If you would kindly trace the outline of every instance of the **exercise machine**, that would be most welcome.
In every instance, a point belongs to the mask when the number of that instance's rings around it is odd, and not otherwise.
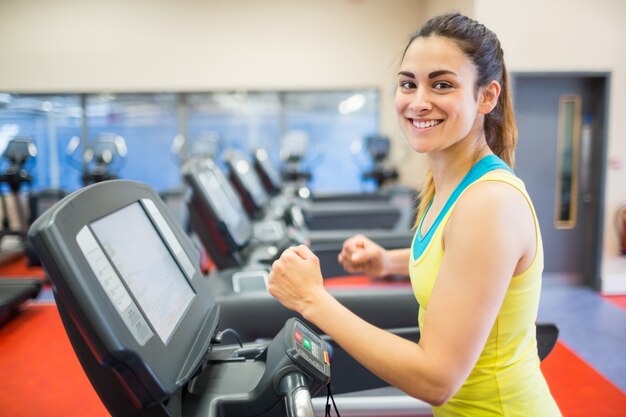
[[[127,149],[125,140],[122,136],[112,133],[100,133],[86,148],[82,153],[82,157],[79,162],[74,158],[80,147],[80,139],[77,135],[71,139],[66,150],[66,155],[71,164],[82,170],[81,179],[84,186],[99,182],[118,178],[118,173],[122,166],[127,155]]]
[[[302,322],[294,319],[287,321],[282,330],[271,342],[262,344],[230,345],[220,344],[219,309],[202,274],[194,267],[196,252],[188,238],[177,225],[158,196],[147,186],[124,181],[114,181],[87,187],[72,194],[41,216],[31,227],[30,237],[54,284],[54,294],[62,320],[75,351],[91,383],[112,416],[282,416],[312,416],[310,396],[330,381],[330,366],[325,342]]]
[[[212,159],[194,159],[187,162],[183,168],[184,179],[190,190],[187,202],[191,228],[198,237],[218,269],[223,269],[261,263],[270,264],[288,247],[306,243],[319,258],[324,277],[335,277],[347,274],[337,262],[337,257],[346,239],[355,234],[356,230],[334,230],[310,231],[297,225],[305,224],[303,220],[294,219],[293,225],[287,225],[283,220],[271,219],[252,221],[245,210],[232,185]],[[367,230],[368,237],[387,248],[396,248],[409,247],[413,236],[411,231]]]
[[[126,143],[122,136],[111,133],[102,133],[81,153],[81,157],[76,156],[80,148],[80,139],[77,135],[71,138],[66,149],[66,159],[69,164],[81,172],[81,181],[84,186],[99,182],[118,178],[118,173],[122,166],[127,155]],[[69,193],[62,189],[44,189],[29,195],[30,216],[29,225],[45,211]],[[35,252],[28,241],[26,244],[26,253],[29,266],[40,266],[41,264]]]
[[[26,208],[22,205],[20,193],[23,186],[31,184],[33,179],[31,173],[25,169],[25,165],[37,156],[37,150],[31,138],[27,137],[15,137],[9,141],[1,157],[7,161],[9,165],[0,175],[0,183],[7,184],[14,203],[16,208],[17,220],[18,223],[17,228],[13,228],[10,221],[9,210],[7,199],[4,193],[0,194],[2,213],[2,229],[0,232],[0,242],[7,236],[17,236],[22,242],[25,238],[28,229]]]
[[[188,417],[197,416],[312,416],[314,402],[318,413],[324,410],[323,398],[310,398],[330,381],[330,363],[336,364],[329,351],[330,341],[320,336],[304,321],[292,317],[284,322],[281,330],[271,340],[258,343],[225,344],[226,335],[238,329],[225,329],[221,315],[222,306],[211,287],[211,280],[202,275],[198,267],[198,252],[156,193],[147,185],[131,181],[117,180],[95,184],[72,193],[47,211],[32,225],[29,236],[53,283],[54,295],[63,324],[79,360],[95,390],[112,416]],[[242,320],[259,321],[242,313]],[[345,392],[350,386],[339,386],[337,392]]]
[[[388,137],[380,134],[368,135],[364,140],[366,150],[373,164],[372,168],[362,173],[362,179],[374,181],[377,188],[375,192],[329,193],[313,193],[308,189],[307,184],[311,177],[311,173],[301,167],[308,145],[308,136],[302,132],[291,132],[281,141],[280,157],[283,162],[282,171],[278,170],[268,158],[267,151],[261,148],[255,154],[255,168],[263,179],[264,184],[270,193],[278,192],[283,189],[296,190],[304,198],[308,198],[319,201],[351,201],[355,199],[371,201],[385,201],[398,192],[415,194],[414,191],[396,184],[399,177],[397,169],[389,166],[388,159],[391,146],[391,142]]]
[[[356,203],[363,205],[386,203],[398,208],[401,210],[403,218],[397,221],[398,226],[407,223],[406,218],[408,212],[410,216],[409,222],[412,226],[414,222],[414,209],[417,204],[417,192],[408,187],[397,185],[384,187],[372,192],[324,193],[313,193],[303,182],[293,182],[283,181],[278,171],[270,159],[266,149],[260,148],[254,151],[252,164],[258,176],[260,181],[267,193],[273,196],[282,196],[282,198],[296,198],[304,202],[323,203]],[[390,222],[393,224],[393,217]]]
[[[409,197],[401,204],[394,204],[388,201],[352,201],[328,200],[323,202],[300,198],[294,193],[276,195],[272,197],[265,188],[261,177],[240,151],[231,149],[224,153],[230,179],[238,193],[249,215],[254,218],[272,216],[291,215],[285,219],[292,222],[294,218],[303,219],[303,223],[296,226],[310,230],[333,230],[346,229],[350,230],[393,229],[405,231],[410,230],[413,208],[412,201]],[[294,210],[300,211],[297,215],[292,214]]]
[[[62,189],[54,189],[50,188],[37,191],[30,193],[28,198],[29,206],[29,220],[28,224],[31,225],[38,218],[40,214],[44,212],[55,204],[68,194],[68,192]],[[26,240],[25,245],[25,252],[28,266],[33,267],[39,267],[41,264],[34,250],[30,241]]]
[[[281,175],[285,181],[305,184],[310,180],[312,175],[309,170],[305,169],[302,165],[303,160],[308,147],[309,138],[307,133],[303,131],[291,131],[286,133],[281,142],[280,153],[281,160],[283,161],[283,167]]]
[[[18,219],[18,228],[12,228],[9,220],[8,205],[4,193],[0,196],[2,204],[2,224],[3,228],[0,232],[0,242],[7,236],[17,236],[20,240],[20,244],[24,246],[28,227],[26,210],[22,204],[20,193],[22,186],[32,182],[32,175],[25,168],[26,163],[37,156],[37,150],[31,138],[27,137],[15,137],[9,141],[2,155],[9,165],[0,176],[0,182],[8,184],[13,201],[15,205]],[[34,278],[22,278],[0,277],[0,326],[4,324],[17,315],[22,304],[31,299],[36,299],[41,290],[42,284],[41,280]]]
[[[376,184],[378,189],[384,186],[388,183],[396,181],[399,176],[397,171],[395,168],[387,166],[387,160],[390,150],[390,141],[388,137],[381,135],[371,135],[366,138],[365,142],[368,153],[372,159],[373,163],[372,169],[363,173],[363,178],[373,180]]]

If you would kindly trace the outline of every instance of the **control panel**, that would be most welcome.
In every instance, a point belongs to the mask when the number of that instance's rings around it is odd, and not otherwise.
[[[290,319],[287,323],[284,334],[285,336],[285,349],[289,357],[299,366],[318,382],[324,385],[328,383],[330,379],[330,358],[325,343],[319,336],[300,321],[295,319]]]

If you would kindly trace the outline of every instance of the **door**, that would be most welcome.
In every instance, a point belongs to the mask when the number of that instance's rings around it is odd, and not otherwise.
[[[522,73],[513,75],[513,97],[519,132],[515,171],[524,181],[535,206],[542,233],[545,257],[544,282],[564,281],[599,288],[599,268],[601,249],[601,203],[603,196],[605,137],[606,94],[607,74],[543,74]]]

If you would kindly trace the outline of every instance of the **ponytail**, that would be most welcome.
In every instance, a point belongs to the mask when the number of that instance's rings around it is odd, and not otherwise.
[[[513,169],[515,161],[515,150],[518,134],[510,90],[510,84],[509,77],[503,63],[502,74],[501,90],[496,107],[488,114],[485,117],[484,127],[487,143],[492,151]]]

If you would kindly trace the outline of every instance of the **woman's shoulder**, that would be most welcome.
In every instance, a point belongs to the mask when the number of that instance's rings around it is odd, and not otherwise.
[[[533,215],[527,200],[524,195],[514,186],[507,182],[497,181],[481,181],[475,183],[462,194],[456,204],[444,231],[445,246],[456,245],[466,248],[476,260],[487,253],[492,255],[496,254],[503,259],[518,260],[525,254],[534,250],[535,232]]]
[[[499,170],[487,174],[467,188],[459,198],[454,209],[454,217],[461,218],[473,222],[479,221],[486,224],[498,224],[500,220],[512,224],[517,219],[521,221],[529,216],[529,199],[521,180],[507,171]]]

